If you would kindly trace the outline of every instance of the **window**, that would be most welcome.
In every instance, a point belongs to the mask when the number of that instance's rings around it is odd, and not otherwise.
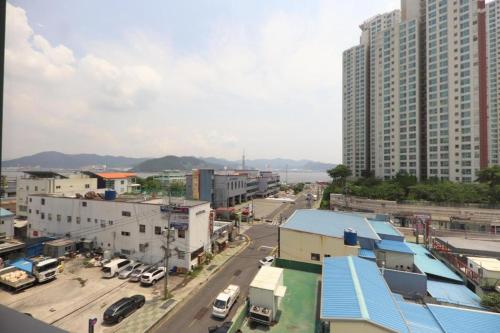
[[[142,224],[139,224],[139,232],[141,233],[145,233],[146,231],[146,226]]]
[[[85,184],[85,188],[87,189],[90,188],[90,184]]]
[[[119,183],[123,185],[124,184],[124,180],[120,180],[122,181]]]
[[[185,253],[184,251],[180,251],[177,253],[178,259],[185,259]]]
[[[62,186],[58,185],[57,184],[56,189],[60,189],[61,187]]]
[[[41,219],[44,220],[45,218],[45,213],[42,212],[40,215],[41,215]]]
[[[332,256],[329,254],[325,254],[324,256],[325,258],[330,257]]]
[[[35,186],[35,191],[38,191],[38,186]]]
[[[142,253],[146,252],[146,250],[147,244],[139,244],[139,252],[143,252]]]
[[[91,218],[87,218],[87,222],[91,222]]]
[[[113,225],[113,221],[111,220],[109,220],[108,223],[109,225]]]
[[[154,230],[156,235],[161,235],[161,227],[157,226],[156,225]]]
[[[81,218],[80,217],[76,217],[76,223],[79,224],[80,224],[81,220]]]
[[[123,236],[130,236],[130,232],[122,231],[121,234]]]
[[[39,214],[39,210],[36,210],[36,214]]]
[[[130,217],[131,216],[131,212],[127,211],[122,211],[122,216]]]
[[[83,207],[87,207],[87,202],[85,201],[83,201],[82,204]]]
[[[71,223],[72,219],[72,217],[71,216],[67,216],[67,222],[70,223]]]
[[[52,214],[50,213],[48,213],[47,217],[48,221],[52,221]]]
[[[178,238],[185,238],[186,234],[185,235],[185,230],[178,230]]]
[[[56,219],[58,222],[61,222],[61,215],[59,214],[57,214]]]
[[[316,253],[311,253],[311,260],[318,261],[320,261],[320,254]]]
[[[43,197],[41,200],[41,205],[45,205],[45,200]]]

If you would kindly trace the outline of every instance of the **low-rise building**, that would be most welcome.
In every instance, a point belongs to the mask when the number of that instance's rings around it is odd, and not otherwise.
[[[5,209],[0,207],[0,239],[11,238],[14,236],[14,214],[11,212]]]
[[[97,189],[97,179],[90,176],[84,173],[74,173],[65,175],[49,171],[25,171],[23,176],[17,178],[16,199],[16,215],[22,217],[28,217],[28,196],[32,194],[48,194],[73,195],[77,193],[83,193]]]
[[[320,317],[328,331],[333,333],[368,332],[429,332],[437,333],[476,332],[496,332],[500,326],[500,314],[496,313],[432,304],[423,305],[406,300],[400,295],[392,292],[385,280],[380,270],[374,262],[356,257],[337,257],[335,258],[325,258],[323,265],[323,274],[322,279]]]
[[[163,260],[165,252],[164,248],[167,244],[167,227],[170,222],[171,232],[169,266],[187,270],[203,261],[205,253],[210,251],[210,226],[209,222],[210,204],[203,201],[173,200],[171,205],[166,206],[163,199],[153,199],[133,198],[109,200],[92,200],[74,197],[70,198],[53,195],[30,195],[30,212],[28,216],[30,237],[54,236],[77,240],[91,240],[95,247],[116,254],[122,254],[146,263],[157,263]]]
[[[155,175],[154,174],[153,179],[158,180],[161,184],[163,189],[167,192],[169,191],[172,184],[178,184],[182,186],[184,188],[186,184],[186,173],[185,171],[175,170],[165,170],[160,173],[161,174]]]
[[[16,185],[17,181],[16,177],[12,176],[1,175],[0,180],[0,198],[3,200],[11,200],[16,198]]]
[[[413,271],[414,261],[414,253],[407,244],[406,242],[383,239],[375,244],[376,250],[377,264],[382,267],[399,270]]]
[[[482,257],[478,257],[468,256],[467,261],[469,268],[477,274],[479,279],[479,285],[484,288],[493,288],[498,285],[500,285],[500,261],[496,258]]]
[[[247,186],[247,177],[245,174],[241,175],[237,173],[227,174],[220,174],[216,173],[215,176],[214,187],[215,185],[215,199],[214,208],[225,207],[231,207],[242,202],[246,201]]]
[[[97,178],[97,189],[103,189],[114,190],[117,194],[132,193],[136,191],[140,188],[140,185],[136,183],[136,179],[137,175],[135,173],[127,172],[113,172],[93,173],[88,171],[84,173],[96,178]]]
[[[380,237],[375,232],[365,217],[359,215],[353,214],[319,210],[297,210],[279,229],[279,258],[287,260],[296,261],[321,265],[324,258],[329,257],[351,255],[358,255],[359,248],[373,250],[376,242],[380,241]],[[357,233],[357,240],[356,244],[350,245],[345,245],[344,234],[345,230],[350,228]]]
[[[279,192],[280,186],[280,178],[279,174],[274,173],[270,171],[261,171],[258,180],[258,185],[257,196],[263,197],[267,197],[275,194]]]

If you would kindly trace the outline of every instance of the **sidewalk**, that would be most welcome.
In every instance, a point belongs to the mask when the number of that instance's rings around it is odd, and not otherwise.
[[[215,256],[210,263],[206,265],[198,275],[192,279],[184,286],[178,289],[172,290],[173,298],[166,301],[159,297],[146,303],[140,311],[130,320],[125,320],[123,324],[104,332],[124,332],[129,333],[144,332],[148,331],[163,318],[191,296],[195,295],[198,289],[202,287],[227,261],[245,249],[249,243],[248,239],[239,241],[239,243],[229,247],[221,253]]]

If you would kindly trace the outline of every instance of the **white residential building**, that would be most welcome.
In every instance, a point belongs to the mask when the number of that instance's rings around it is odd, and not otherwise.
[[[136,179],[137,175],[135,173],[125,172],[115,172],[93,173],[88,171],[84,173],[97,178],[97,188],[102,189],[114,190],[118,195],[126,193],[130,193],[135,191],[140,188],[140,184],[136,184]]]
[[[53,236],[65,237],[76,240],[84,239],[93,241],[95,247],[128,256],[146,263],[158,263],[164,259],[164,248],[167,244],[166,232],[168,220],[168,214],[161,209],[164,205],[163,199],[143,200],[139,199],[115,200],[90,200],[79,198],[72,198],[49,195],[31,195],[29,206],[30,212],[28,216],[29,228],[28,233],[30,237]],[[169,264],[170,268],[174,266],[188,270],[198,265],[203,255],[210,250],[210,226],[209,222],[210,206],[209,202],[183,200],[178,202],[176,207],[170,214],[171,235]]]
[[[0,207],[0,239],[11,238],[13,237],[14,233],[14,214],[8,210],[5,209]]]
[[[32,194],[55,194],[72,196],[77,193],[83,194],[97,189],[97,179],[81,173],[77,173],[66,175],[48,171],[26,171],[25,175],[17,178],[16,199],[16,214],[21,217],[28,217],[28,196]]]

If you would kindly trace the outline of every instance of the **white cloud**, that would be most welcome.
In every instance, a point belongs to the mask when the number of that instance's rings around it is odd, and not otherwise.
[[[314,17],[304,17],[284,12],[273,13],[259,26],[249,27],[235,23],[216,22],[208,42],[208,48],[195,53],[177,52],[168,42],[168,36],[159,40],[139,32],[128,35],[128,44],[118,44],[88,41],[88,49],[78,58],[68,46],[51,44],[45,37],[34,32],[23,9],[7,3],[6,72],[5,78],[4,157],[10,158],[45,150],[57,150],[67,152],[90,152],[142,156],[157,156],[169,154],[239,158],[244,147],[251,156],[306,158],[337,162],[341,160],[341,52],[358,41],[357,23],[344,13],[353,9],[331,2],[324,2]]]

